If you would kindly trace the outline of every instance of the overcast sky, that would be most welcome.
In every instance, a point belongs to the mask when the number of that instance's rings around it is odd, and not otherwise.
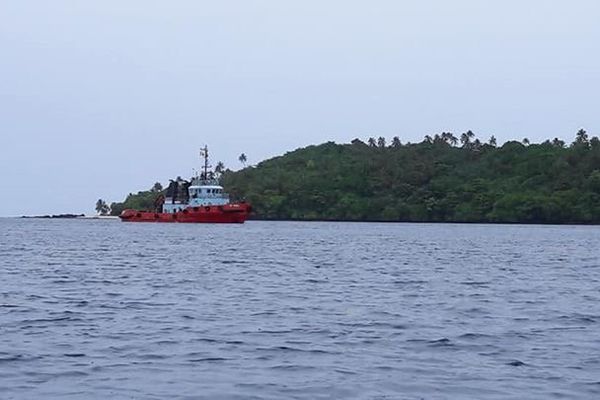
[[[307,145],[328,141],[347,142],[356,137],[399,135],[403,141],[420,141],[424,135],[447,131],[458,133],[471,129],[484,140],[494,133],[500,142],[515,138],[539,141],[557,136],[570,141],[580,126],[597,135],[600,130],[600,4],[596,1],[509,0],[369,1],[198,1],[58,1],[0,0],[0,215],[81,212],[91,213],[98,197],[111,201],[122,200],[127,193],[148,188],[157,180],[190,175],[199,162],[198,147],[209,144],[215,161],[222,160],[230,168],[239,168],[238,155],[244,151],[252,163]]]

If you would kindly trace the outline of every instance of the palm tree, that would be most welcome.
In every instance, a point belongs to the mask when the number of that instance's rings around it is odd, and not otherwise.
[[[577,133],[576,136],[576,140],[575,138],[574,144],[582,144],[586,145],[589,144],[589,137],[587,133],[584,129],[580,129]]]
[[[458,144],[459,140],[459,139],[450,132],[448,132],[448,139],[450,143],[452,146],[456,146]]]
[[[429,144],[433,143],[433,138],[429,135],[425,135],[424,138],[424,142],[427,143],[431,143]]]
[[[470,140],[466,133],[462,133],[464,134],[461,134],[460,141],[462,145],[462,147],[464,147],[468,144]]]
[[[98,214],[103,216],[107,215],[110,210],[110,208],[104,200],[100,199],[98,199],[96,203],[96,205],[95,209]]]
[[[103,207],[104,201],[102,199],[98,199],[96,203],[95,209],[97,213],[100,213]]]
[[[386,144],[386,142],[385,138],[380,136],[377,141],[377,146],[380,148],[385,148]]]
[[[239,157],[238,160],[242,163],[244,167],[246,167],[247,157],[243,152]]]
[[[458,143],[458,139],[450,132],[444,132],[441,134],[441,138],[447,143],[453,146],[454,146]]]
[[[494,147],[498,146],[497,145],[497,141],[494,135],[493,134],[490,138],[488,144]]]
[[[391,146],[395,148],[398,148],[402,146],[402,144],[398,136],[394,136],[392,140]]]
[[[216,173],[219,177],[224,172],[225,168],[224,163],[220,161],[216,164],[215,169],[215,175]]]
[[[562,148],[565,146],[565,142],[557,138],[554,138],[552,142],[553,146],[557,147]]]
[[[371,147],[376,147],[377,145],[376,140],[372,137],[371,136],[368,140],[368,145]]]
[[[475,136],[473,132],[470,130],[468,130],[468,131],[462,134],[461,137],[460,141],[462,145],[463,148],[469,148],[471,144],[471,139]]]

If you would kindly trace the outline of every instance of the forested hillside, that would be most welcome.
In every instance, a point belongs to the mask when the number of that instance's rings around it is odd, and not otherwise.
[[[247,200],[253,205],[256,218],[273,219],[302,219],[404,221],[562,223],[600,223],[600,140],[596,137],[591,138],[581,129],[571,145],[557,139],[539,144],[530,144],[528,140],[508,142],[499,147],[493,137],[484,143],[469,131],[456,138],[451,132],[427,137],[419,144],[403,144],[396,137],[388,145],[385,139],[354,140],[351,144],[337,144],[330,142],[297,150],[236,172],[226,170],[221,181],[234,198]],[[144,198],[150,204],[153,198],[151,191],[128,197],[129,207]],[[113,213],[128,205],[113,203]]]
[[[397,137],[387,146],[384,138],[370,139],[366,143],[356,140],[349,144],[326,143],[297,150],[238,172],[227,172],[222,182],[233,195],[247,199],[254,205],[256,216],[261,218],[411,221],[422,221],[580,223],[600,222],[600,140],[595,137],[590,140],[583,129],[569,147],[557,139],[539,144],[511,141],[497,148],[493,137],[485,145],[469,131],[459,138],[449,133],[428,137],[419,144],[402,144]]]

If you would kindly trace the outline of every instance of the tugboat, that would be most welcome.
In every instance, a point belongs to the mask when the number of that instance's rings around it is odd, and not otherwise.
[[[215,173],[210,170],[208,149],[206,145],[200,152],[204,160],[203,172],[189,181],[179,179],[171,180],[164,196],[163,193],[155,200],[155,211],[146,211],[130,209],[124,210],[119,217],[123,222],[170,222],[193,223],[244,223],[251,211],[251,206],[244,201],[231,203],[229,197],[220,184]]]

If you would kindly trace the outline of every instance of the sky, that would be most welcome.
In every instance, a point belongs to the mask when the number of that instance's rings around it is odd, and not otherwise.
[[[200,164],[198,149],[207,143],[214,163],[222,160],[228,168],[239,169],[238,155],[244,152],[252,164],[297,148],[329,141],[348,142],[355,138],[399,136],[404,141],[418,142],[427,134],[472,130],[484,140],[495,134],[499,142],[527,137],[534,142],[556,137],[570,141],[581,126],[591,134],[600,134],[600,3],[596,1],[486,0],[357,1],[347,0],[226,1],[142,0],[64,1],[0,0],[0,194],[0,216],[79,212],[91,214],[98,197],[111,202],[179,175],[189,177]]]

